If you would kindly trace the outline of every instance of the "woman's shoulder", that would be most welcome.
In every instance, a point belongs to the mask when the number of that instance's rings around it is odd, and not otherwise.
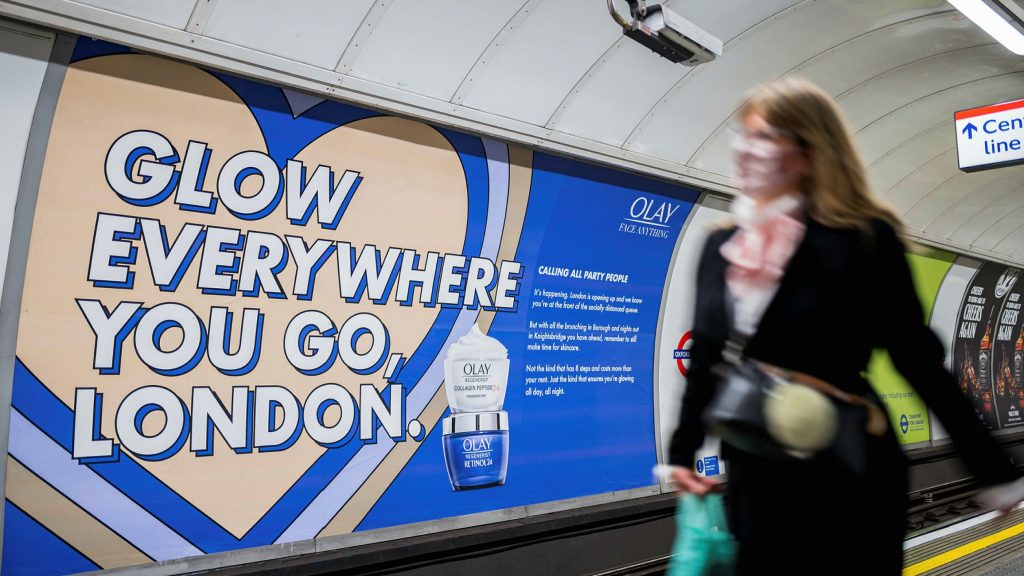
[[[894,223],[879,217],[873,217],[869,219],[870,231],[862,241],[868,253],[875,256],[883,254],[894,253],[904,254],[906,249],[902,231],[896,228]]]
[[[864,226],[839,228],[832,227],[812,219],[808,223],[808,233],[819,237],[822,241],[832,244],[846,245],[852,247],[868,247],[886,249],[898,247],[902,250],[903,244],[902,233],[890,222],[883,218],[877,217],[867,217]]]
[[[892,224],[881,218],[868,218],[865,226],[853,228],[849,227],[840,228],[828,226],[814,220],[809,220],[807,226],[807,240],[808,250],[816,255],[816,258],[824,268],[855,273],[865,263],[877,262],[880,257],[887,259],[897,252],[901,254],[905,251],[901,235]]]
[[[904,241],[902,231],[897,229],[892,223],[884,219],[875,217],[870,219],[872,229],[876,237],[881,241],[890,245],[899,245],[902,249]]]

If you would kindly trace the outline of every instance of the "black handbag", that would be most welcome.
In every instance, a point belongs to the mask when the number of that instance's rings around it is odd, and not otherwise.
[[[805,374],[790,372],[745,357],[743,346],[737,343],[738,338],[732,338],[722,354],[726,361],[713,369],[718,378],[716,392],[704,413],[703,417],[709,432],[736,449],[767,458],[784,460],[832,459],[856,475],[863,476],[867,473],[869,435],[883,436],[888,425],[884,411],[870,399],[844,392],[825,382]],[[791,385],[806,386],[820,392],[831,401],[834,408],[835,434],[825,447],[814,453],[803,452],[784,445],[770,432],[765,412],[766,399],[781,387]]]

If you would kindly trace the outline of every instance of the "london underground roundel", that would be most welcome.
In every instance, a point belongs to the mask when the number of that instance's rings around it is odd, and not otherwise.
[[[686,331],[679,341],[673,353],[673,357],[676,361],[678,369],[683,376],[686,377],[688,368],[684,361],[690,359],[690,348],[692,345],[692,331]]]

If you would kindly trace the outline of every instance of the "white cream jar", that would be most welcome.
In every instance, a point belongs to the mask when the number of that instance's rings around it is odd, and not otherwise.
[[[496,412],[501,410],[504,402],[507,385],[509,365],[507,349],[496,339],[482,333],[476,324],[470,331],[451,345],[446,353],[444,365],[445,371],[445,387],[450,408],[453,413],[474,412]]]

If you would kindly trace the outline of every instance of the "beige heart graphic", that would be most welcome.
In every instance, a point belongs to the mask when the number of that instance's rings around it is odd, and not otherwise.
[[[65,404],[73,406],[75,388],[94,387],[104,395],[102,434],[114,439],[114,413],[125,395],[142,386],[161,385],[188,401],[193,387],[209,386],[223,399],[229,398],[231,386],[281,385],[287,387],[301,400],[320,383],[337,382],[356,394],[359,383],[385,384],[380,373],[362,377],[352,373],[339,362],[319,377],[301,375],[286,362],[280,342],[287,321],[300,311],[318,308],[340,323],[357,312],[372,311],[390,329],[392,350],[410,357],[434,321],[439,310],[420,306],[351,304],[339,299],[334,283],[319,281],[311,301],[202,295],[196,288],[196,266],[191,267],[175,293],[161,292],[148,277],[145,250],[139,249],[134,290],[96,289],[86,280],[96,214],[102,212],[160,219],[172,239],[186,222],[286,234],[346,241],[358,247],[367,244],[446,253],[461,253],[467,221],[467,183],[457,154],[439,131],[421,123],[389,116],[358,120],[324,134],[295,156],[311,169],[318,164],[331,166],[338,175],[347,169],[359,171],[363,178],[336,232],[311,224],[303,229],[289,223],[282,208],[260,221],[242,222],[221,209],[214,215],[180,211],[171,199],[152,207],[129,206],[109,189],[103,171],[105,153],[118,136],[133,130],[151,130],[164,134],[182,155],[189,139],[207,143],[212,152],[206,188],[211,191],[216,173],[229,157],[244,150],[267,151],[262,132],[244,102],[220,80],[198,68],[150,56],[130,54],[91,58],[69,66],[55,114],[42,177],[30,248],[17,351],[18,357]],[[102,376],[92,369],[93,335],[74,299],[96,298],[111,308],[121,300],[142,301],[148,306],[167,301],[186,304],[205,320],[211,306],[226,306],[239,314],[244,307],[258,307],[266,314],[262,359],[252,372],[242,377],[224,377],[205,360],[185,375],[164,378],[142,365],[127,342],[120,375]],[[236,537],[241,537],[325,450],[304,435],[287,451],[235,455],[217,434],[212,457],[197,457],[185,448],[168,460],[139,463]],[[153,433],[164,426],[158,411],[144,421],[144,429]],[[293,280],[290,266],[279,277],[287,287]],[[325,265],[320,275],[335,274],[332,264]],[[259,185],[250,177],[243,188]],[[172,347],[173,330],[164,337]],[[328,411],[328,423],[339,414]]]

